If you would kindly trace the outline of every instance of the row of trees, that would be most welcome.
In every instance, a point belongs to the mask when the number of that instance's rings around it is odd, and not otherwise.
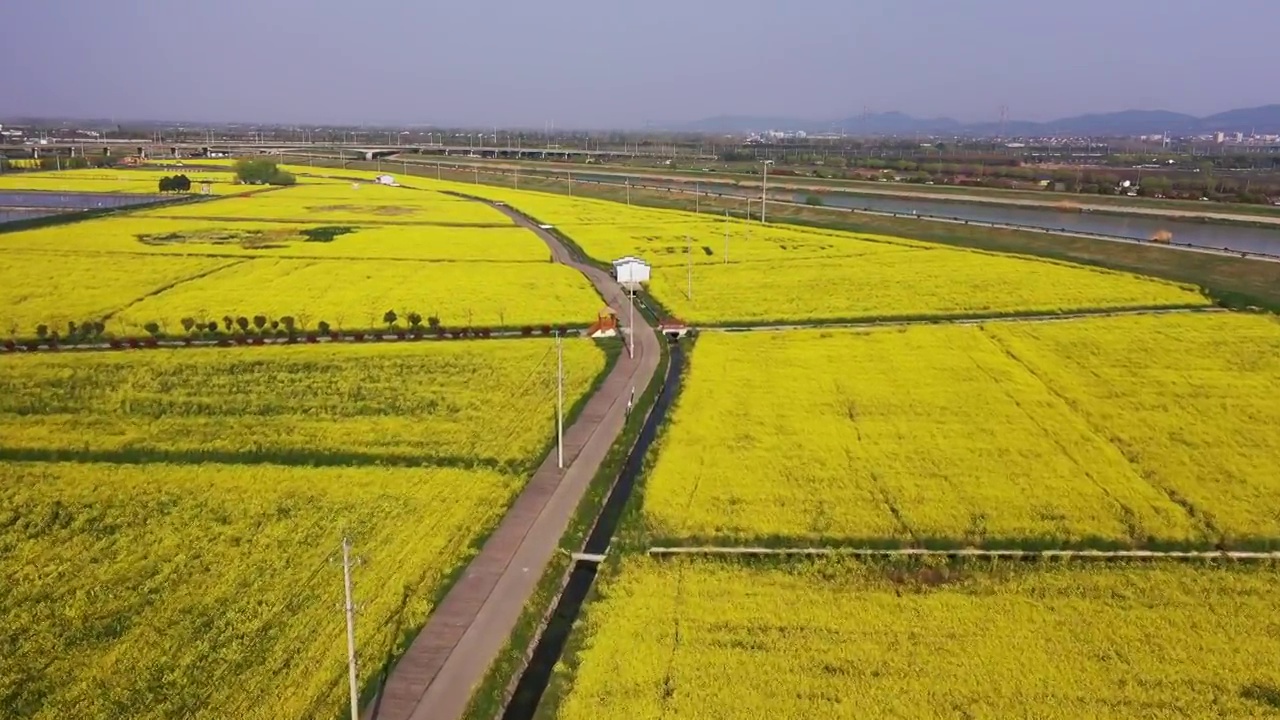
[[[36,159],[24,159],[14,162],[0,155],[0,171],[5,172],[13,170],[27,170],[50,171],[65,169],[83,169],[90,168],[111,167],[116,164],[117,159],[110,156],[92,156],[88,157],[76,156],[69,157],[53,156],[48,156]]]
[[[241,339],[274,337],[295,340],[301,330],[312,343],[319,336],[340,337],[344,331],[334,329],[327,321],[318,321],[314,331],[307,331],[305,323],[291,315],[274,319],[260,314],[252,317],[227,315],[220,320],[200,320],[193,317],[182,317],[181,325],[187,339]],[[403,318],[393,310],[389,310],[382,316],[388,330],[402,338],[410,336],[420,338],[429,333],[439,338],[490,338],[493,332],[487,327],[444,327],[437,316],[424,317],[417,312],[406,312]],[[64,333],[43,323],[36,327],[37,343],[53,343],[110,342],[113,347],[127,341],[107,333],[105,322],[98,320],[80,322],[68,321]],[[538,334],[549,336],[556,332],[564,334],[570,331],[566,325],[523,326],[520,333],[527,338]],[[149,343],[168,337],[167,329],[161,322],[149,321],[141,327],[150,337]],[[345,331],[348,336],[358,340],[365,340],[367,330]],[[4,345],[11,349],[23,341],[19,338],[4,340]],[[17,335],[17,328],[10,328],[11,335]],[[136,346],[137,340],[126,340]],[[262,340],[252,340],[257,345]]]

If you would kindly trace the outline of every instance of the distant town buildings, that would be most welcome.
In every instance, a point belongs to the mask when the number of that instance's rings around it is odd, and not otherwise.
[[[783,131],[770,130],[757,134],[752,134],[745,140],[745,144],[764,144],[782,141],[803,140],[809,138],[809,134],[804,131]]]

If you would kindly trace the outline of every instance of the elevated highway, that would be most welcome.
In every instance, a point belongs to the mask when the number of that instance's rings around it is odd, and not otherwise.
[[[541,146],[496,146],[421,144],[414,145],[337,143],[242,141],[159,142],[147,139],[100,139],[87,142],[56,140],[41,144],[0,146],[0,153],[12,157],[41,157],[53,155],[126,155],[143,154],[153,157],[299,153],[304,151],[336,153],[369,160],[404,154],[520,159],[579,159],[587,157],[603,160],[661,154],[656,150],[649,152],[642,150],[594,150],[555,145]]]

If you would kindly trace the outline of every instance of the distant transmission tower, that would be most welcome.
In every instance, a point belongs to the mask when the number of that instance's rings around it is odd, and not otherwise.
[[[1008,118],[1008,106],[1003,104],[999,106],[999,137],[1003,139],[1005,137]]]

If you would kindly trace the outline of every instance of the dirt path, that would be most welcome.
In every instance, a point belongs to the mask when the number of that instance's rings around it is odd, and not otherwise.
[[[559,543],[580,500],[624,424],[627,402],[633,392],[642,393],[657,369],[660,357],[659,339],[639,312],[634,339],[635,357],[623,354],[564,437],[566,470],[559,470],[554,452],[545,459],[484,546],[437,608],[403,657],[398,661],[379,696],[363,715],[381,720],[453,720],[462,716],[475,689],[506,642]],[[503,211],[547,242],[556,261],[583,271],[625,324],[630,313],[624,312],[627,297],[605,271],[578,263],[558,239],[505,206]]]

